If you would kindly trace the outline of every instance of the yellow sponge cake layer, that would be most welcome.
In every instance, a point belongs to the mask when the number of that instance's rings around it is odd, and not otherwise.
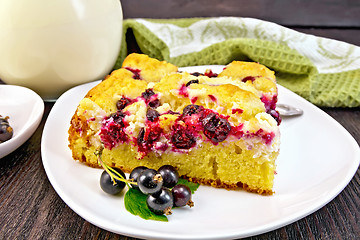
[[[102,157],[104,162],[111,166],[119,167],[128,173],[138,165],[156,169],[165,164],[169,164],[177,168],[180,174],[191,181],[229,189],[243,188],[249,191],[261,194],[272,194],[275,169],[275,161],[279,152],[280,137],[279,126],[281,119],[276,111],[277,91],[275,78],[273,72],[258,63],[234,62],[230,64],[218,75],[208,71],[204,74],[195,74],[178,71],[176,66],[139,54],[131,54],[125,60],[121,69],[115,71],[103,81],[92,89],[88,93],[80,103],[71,121],[69,132],[69,146],[72,151],[73,158],[94,167],[99,167],[95,153],[99,149],[103,149]]]

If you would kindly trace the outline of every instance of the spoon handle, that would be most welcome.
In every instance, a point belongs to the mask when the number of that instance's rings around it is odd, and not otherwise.
[[[303,114],[303,110],[286,104],[277,104],[277,108],[276,108],[278,112],[279,112],[281,116],[299,116]]]

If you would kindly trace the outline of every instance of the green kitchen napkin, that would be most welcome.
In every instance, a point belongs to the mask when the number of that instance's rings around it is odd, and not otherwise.
[[[318,106],[335,107],[360,107],[360,47],[334,40],[301,33],[270,22],[250,18],[228,17],[219,18],[163,19],[128,19],[124,21],[124,35],[121,50],[115,68],[119,68],[123,60],[128,53],[125,38],[126,31],[131,30],[142,53],[161,60],[165,60],[179,66],[210,65],[216,64],[225,65],[234,60],[254,61],[265,65],[276,72],[277,81],[281,85],[300,95]]]

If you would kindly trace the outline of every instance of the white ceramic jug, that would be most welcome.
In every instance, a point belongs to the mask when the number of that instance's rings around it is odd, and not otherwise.
[[[115,64],[120,49],[122,33],[122,21],[123,17],[120,0],[12,0],[0,0],[0,78],[7,84],[21,85],[32,89],[38,93],[44,100],[55,99],[65,91],[73,86],[90,81],[101,79],[109,73]]]

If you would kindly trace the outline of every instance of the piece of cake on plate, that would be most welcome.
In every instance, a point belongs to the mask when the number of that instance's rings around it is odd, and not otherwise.
[[[274,73],[264,66],[257,63],[235,61],[228,65],[218,75],[209,70],[203,74],[195,73],[179,72],[177,67],[169,63],[157,60],[141,54],[131,54],[125,60],[121,69],[115,70],[104,80],[88,92],[80,102],[71,120],[69,131],[69,145],[74,159],[93,167],[99,167],[96,151],[102,148],[102,160],[110,166],[119,167],[128,173],[138,165],[156,169],[166,164],[176,167],[181,175],[191,181],[229,189],[243,188],[248,191],[272,195],[275,170],[275,161],[279,153],[280,135],[279,131],[280,117],[275,109],[277,100],[277,88]]]

